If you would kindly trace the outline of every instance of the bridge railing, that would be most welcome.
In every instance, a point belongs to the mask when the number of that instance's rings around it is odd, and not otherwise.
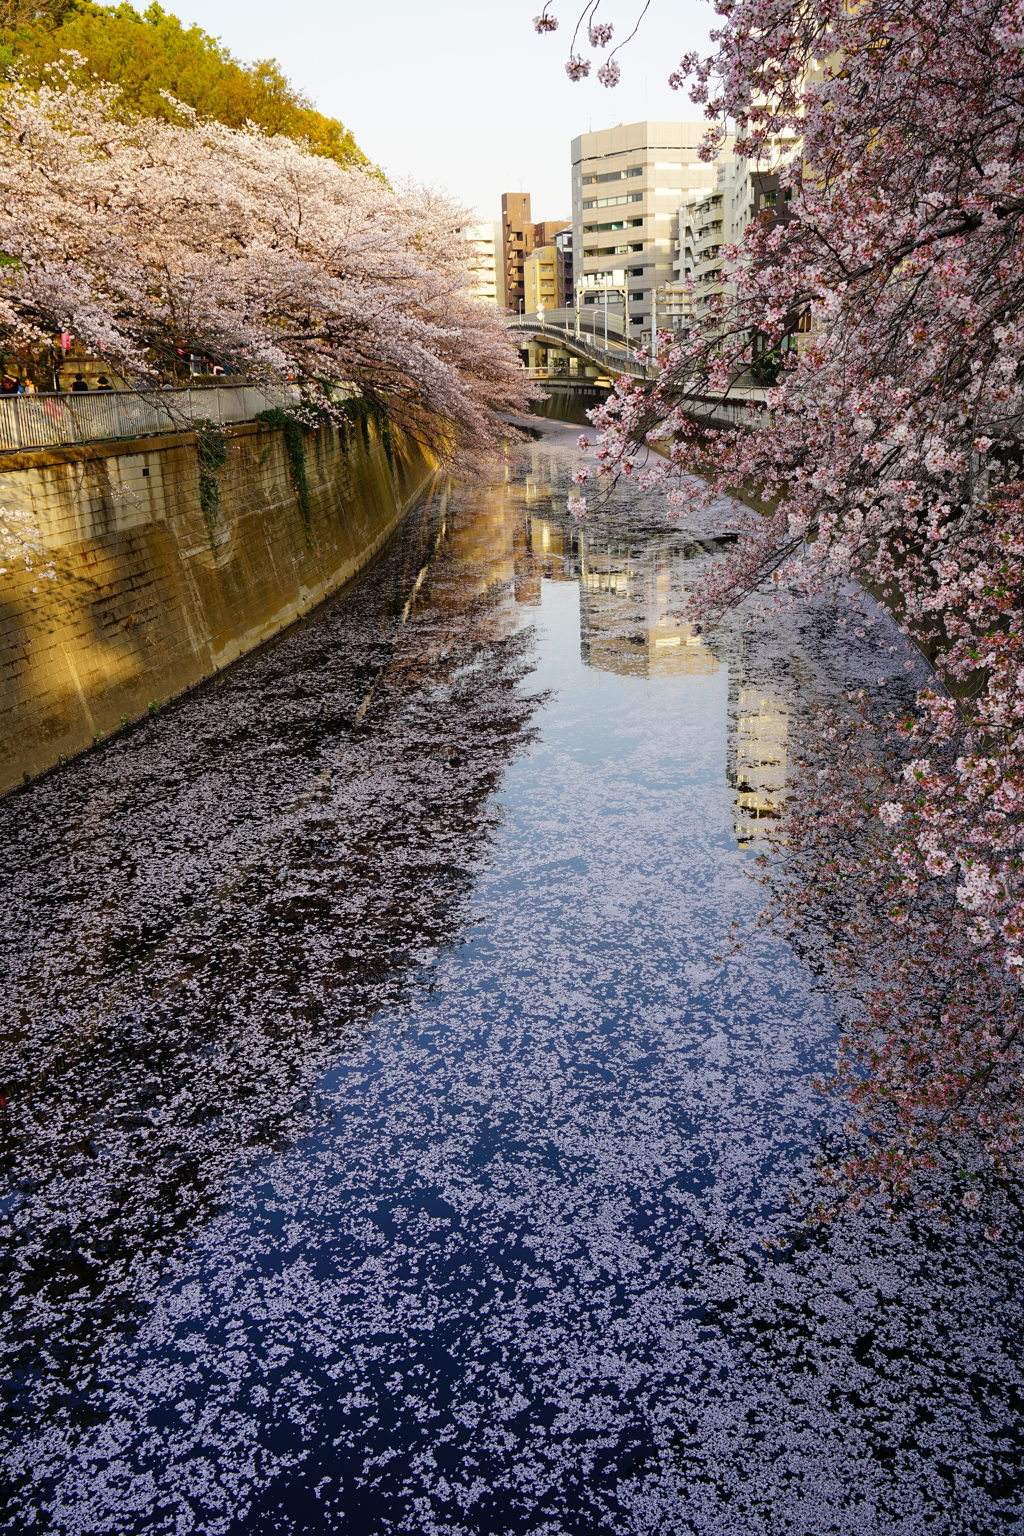
[[[543,319],[538,315],[523,315],[508,320],[509,328],[532,334],[545,334],[568,337],[577,340],[588,340],[600,344],[630,348],[631,342],[624,332],[620,321],[618,325],[610,324],[606,333],[603,321],[603,315],[599,318],[583,313],[577,318],[574,311],[551,311],[544,314]]]
[[[241,384],[233,385],[177,388],[143,392],[120,390],[0,396],[0,452],[78,444],[93,441],[128,438],[188,429],[199,421],[211,421],[219,425],[251,420],[263,410],[287,404],[291,393],[285,388]]]

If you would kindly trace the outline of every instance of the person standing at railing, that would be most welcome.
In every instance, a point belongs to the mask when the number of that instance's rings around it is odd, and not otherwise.
[[[100,375],[97,382],[97,392],[112,392],[113,388],[107,375]]]
[[[89,392],[89,386],[82,373],[75,373],[71,388],[71,392]]]

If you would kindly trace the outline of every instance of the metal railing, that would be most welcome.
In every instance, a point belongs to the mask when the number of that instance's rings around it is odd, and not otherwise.
[[[240,384],[139,392],[122,390],[0,396],[0,452],[78,444],[93,441],[129,438],[190,429],[198,421],[211,421],[219,425],[250,420],[266,409],[287,404],[292,396],[288,389]]]
[[[605,329],[605,312],[601,306],[583,306],[578,312],[572,308],[548,309],[543,312],[531,312],[509,317],[508,324],[511,329],[527,329],[539,326],[546,329],[569,333],[603,336]],[[622,339],[626,334],[622,313],[609,312],[607,330],[610,339]]]
[[[563,368],[540,368],[528,368],[526,371],[530,379],[592,387],[599,385],[599,380],[581,372],[576,372]]]

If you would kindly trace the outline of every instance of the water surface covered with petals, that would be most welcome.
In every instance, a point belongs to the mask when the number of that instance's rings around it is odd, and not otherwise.
[[[825,613],[803,611],[760,640],[737,627],[707,642],[685,620],[686,592],[718,548],[710,528],[666,524],[661,506],[633,494],[579,527],[563,515],[574,433],[550,423],[493,484],[437,491],[360,582],[277,641],[149,721],[1,804],[7,973],[2,1080],[5,1530],[100,1536],[443,1533],[447,1536],[978,1536],[1022,1530],[1019,1231],[987,1245],[969,1223],[853,1212],[827,1231],[766,1248],[790,1230],[786,1190],[843,1114],[811,1086],[835,1053],[836,1009],[798,953],[754,925],[763,897],[749,870],[789,782],[805,702],[877,674],[876,657],[836,643]]]

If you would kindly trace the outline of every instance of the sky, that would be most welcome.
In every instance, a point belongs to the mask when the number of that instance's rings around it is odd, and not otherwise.
[[[535,219],[570,217],[570,142],[578,133],[638,120],[691,120],[698,114],[685,93],[671,91],[666,79],[684,52],[703,48],[713,19],[709,0],[653,0],[638,37],[619,55],[623,82],[610,91],[592,78],[573,85],[563,72],[577,11],[576,0],[556,0],[551,8],[562,24],[556,33],[539,37],[531,26],[541,0],[286,0],[164,0],[165,9],[219,38],[235,56],[247,62],[274,56],[292,82],[322,111],[350,127],[362,149],[398,184],[411,180],[445,190],[480,219],[498,219],[502,191],[530,191]],[[599,18],[615,23],[617,38],[630,32],[643,0],[603,0]]]

